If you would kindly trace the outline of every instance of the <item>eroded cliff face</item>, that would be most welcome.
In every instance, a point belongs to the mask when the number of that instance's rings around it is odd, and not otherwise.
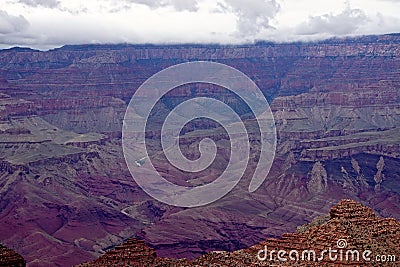
[[[325,113],[330,113],[331,106],[341,106],[347,114],[355,107],[395,104],[394,109],[398,104],[399,71],[400,67],[398,42],[400,38],[398,34],[373,37],[364,37],[356,39],[329,41],[320,43],[276,44],[262,44],[242,46],[201,46],[197,45],[175,46],[69,46],[45,52],[10,50],[1,51],[0,64],[0,76],[3,80],[2,89],[16,88],[10,92],[14,95],[20,95],[36,104],[37,111],[57,126],[81,132],[96,131],[119,131],[124,109],[118,99],[128,101],[140,84],[152,75],[166,67],[179,63],[196,60],[213,60],[233,66],[250,76],[258,85],[269,100],[275,99],[273,105],[276,111],[303,113],[303,109],[318,106],[328,108]],[[322,121],[307,131],[327,131],[326,126]],[[99,114],[106,115],[107,120],[102,120]],[[288,129],[290,133],[295,131]]]
[[[23,255],[28,262],[45,265],[71,265],[92,259],[108,248],[134,235],[152,245],[160,257],[193,258],[214,250],[234,250],[250,246],[268,237],[281,235],[329,211],[331,204],[349,197],[365,202],[381,215],[400,218],[400,154],[399,150],[400,98],[400,35],[387,35],[314,43],[282,44],[261,44],[241,46],[202,46],[194,45],[172,46],[95,46],[69,46],[45,52],[29,50],[0,50],[0,240]],[[124,160],[121,145],[121,127],[126,105],[139,85],[152,75],[168,66],[194,60],[212,60],[233,66],[250,76],[258,85],[270,102],[278,132],[277,154],[268,179],[254,194],[247,193],[248,174],[233,192],[220,201],[201,209],[182,209],[165,206],[149,198],[132,180]],[[199,85],[193,88],[191,96],[218,96],[235,105],[237,101],[212,87]],[[174,183],[186,185],[187,177],[162,165],[161,168]],[[187,97],[187,91],[178,88],[166,100],[167,104],[181,101]],[[216,140],[224,144],[224,136],[216,136]],[[193,127],[187,131],[203,136]],[[193,147],[183,136],[184,146]],[[218,162],[223,167],[225,157]],[[199,179],[207,182],[208,176]]]
[[[387,266],[398,266],[400,247],[400,223],[394,219],[377,217],[371,209],[352,200],[345,199],[331,209],[328,215],[316,218],[312,223],[299,227],[297,233],[285,234],[281,237],[276,239],[268,239],[252,247],[232,252],[217,251],[209,253],[191,261],[184,259],[179,260],[157,257],[155,251],[147,246],[144,242],[136,239],[131,239],[109,251],[96,260],[78,266],[87,267],[94,266],[98,267],[105,266],[222,266],[344,266],[379,266],[383,264]],[[284,251],[279,255],[283,260],[278,259],[278,251]],[[316,254],[307,254],[311,249]]]

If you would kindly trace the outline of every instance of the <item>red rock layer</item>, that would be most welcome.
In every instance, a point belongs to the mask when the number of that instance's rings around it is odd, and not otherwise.
[[[0,266],[15,267],[19,267],[26,266],[25,260],[18,254],[14,251],[4,246],[0,245]]]
[[[136,267],[149,266],[181,266],[188,265],[190,262],[184,259],[178,260],[163,258],[157,258],[155,250],[150,248],[142,241],[133,238],[128,240],[123,244],[109,251],[105,254],[96,260],[92,262],[78,265],[82,267],[101,266],[132,266]]]
[[[351,200],[345,199],[332,208],[329,215],[315,219],[312,223],[299,228],[298,233],[286,234],[278,239],[269,239],[259,244],[249,248],[232,252],[212,252],[192,261],[183,259],[177,260],[165,258],[157,258],[154,250],[145,245],[143,241],[132,239],[108,252],[95,261],[80,265],[81,267],[102,266],[237,266],[362,266],[399,266],[400,258],[400,223],[394,219],[385,219],[377,217],[371,209]],[[281,258],[287,261],[278,260],[277,255],[279,250],[287,252]],[[307,251],[303,259],[303,251],[315,250],[316,256],[309,256]],[[295,253],[292,254],[293,261],[288,254],[293,250],[297,251],[299,255],[298,260]],[[330,257],[327,251],[322,255],[323,249],[328,251],[332,250]],[[264,260],[265,250],[267,248],[267,255]]]

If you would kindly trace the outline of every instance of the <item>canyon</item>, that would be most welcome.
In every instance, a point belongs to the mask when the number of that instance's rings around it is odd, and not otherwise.
[[[295,230],[299,226],[327,213],[340,199],[351,198],[369,206],[380,216],[400,219],[400,34],[327,40],[313,43],[298,43],[278,44],[262,42],[250,45],[227,46],[211,45],[73,45],[46,51],[18,48],[0,50],[0,242],[22,255],[30,266],[70,266],[93,260],[109,249],[132,237],[139,238],[156,250],[159,257],[195,259],[211,251],[236,251]],[[277,150],[272,168],[264,184],[254,193],[246,192],[253,162],[236,188],[218,202],[202,207],[189,209],[169,206],[152,199],[133,180],[125,163],[121,141],[122,124],[126,108],[136,89],[152,75],[171,65],[198,60],[220,62],[236,68],[246,74],[257,84],[270,104],[274,116],[278,138]],[[162,103],[166,111],[173,105],[193,96],[204,96],[220,98],[240,110],[240,104],[235,97],[209,85],[201,85],[188,88],[176,88]],[[211,171],[189,179],[173,169],[161,164],[161,168],[171,181],[180,184],[209,182]],[[204,137],[204,128],[193,126],[183,136],[189,151],[194,153],[190,141],[193,136]],[[218,130],[210,132],[221,147],[225,146],[224,136]],[[226,154],[217,163],[217,172],[226,162]],[[152,258],[155,251],[144,249],[145,254]]]
[[[164,258],[157,257],[155,250],[146,245],[145,242],[135,239],[130,239],[91,262],[79,265],[80,267],[123,266],[168,266],[172,267],[185,266],[286,266],[334,266],[398,266],[400,242],[400,222],[392,218],[378,218],[371,209],[347,198],[331,208],[329,214],[315,218],[311,223],[297,228],[297,233],[287,233],[278,238],[271,238],[249,248],[232,252],[214,251],[193,260]],[[280,250],[281,259],[277,258]],[[316,253],[307,254],[311,251]]]

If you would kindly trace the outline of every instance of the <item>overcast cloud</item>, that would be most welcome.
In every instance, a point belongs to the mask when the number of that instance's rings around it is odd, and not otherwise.
[[[60,3],[58,0],[19,0],[18,2],[29,6],[36,7],[47,7],[51,8],[58,7]]]
[[[16,16],[8,14],[6,11],[0,10],[0,34],[5,34],[3,35],[11,34],[9,35],[14,34],[22,31],[28,27],[29,26],[29,22],[22,15]]]
[[[133,3],[146,5],[152,8],[158,8],[172,6],[177,11],[185,11],[185,10],[194,12],[198,10],[197,6],[198,2],[197,0],[125,0],[129,3]]]
[[[274,0],[267,1],[265,0],[249,0],[245,1],[241,0],[226,0],[223,2],[219,2],[220,7],[227,12],[233,13],[236,17],[236,32],[238,36],[243,38],[250,39],[255,35],[260,33],[264,30],[271,27],[270,20],[275,17],[280,7],[278,3]]]
[[[47,49],[69,44],[98,43],[226,43],[234,44],[249,43],[259,40],[282,42],[305,40],[315,40],[333,37],[400,32],[400,0],[351,0],[347,1],[327,0],[323,1],[307,0],[85,0],[3,0],[0,10],[0,48],[7,48],[13,46],[26,46],[42,49]]]
[[[303,35],[315,35],[322,34],[343,35],[355,33],[360,27],[368,23],[368,18],[365,13],[360,9],[351,9],[349,5],[347,8],[340,13],[335,15],[331,13],[318,16],[310,16],[308,20],[304,22],[297,26],[296,33]]]

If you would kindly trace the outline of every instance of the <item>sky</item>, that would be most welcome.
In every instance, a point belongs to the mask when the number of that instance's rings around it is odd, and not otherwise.
[[[277,42],[308,41],[339,37],[400,32],[400,0],[284,0],[84,0],[0,0],[0,49],[19,46],[45,50],[68,44],[114,43],[132,43],[136,44],[151,43],[157,44],[202,43],[237,44],[250,43],[262,40]]]

